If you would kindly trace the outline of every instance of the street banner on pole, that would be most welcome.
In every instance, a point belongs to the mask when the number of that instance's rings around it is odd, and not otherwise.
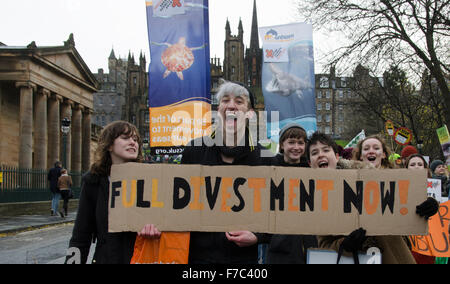
[[[183,146],[193,139],[206,135],[211,123],[211,114],[209,48],[209,33],[208,0],[156,0],[146,1],[149,43],[151,58],[149,70],[150,145],[153,154],[180,154]]]
[[[317,129],[315,99],[315,80],[312,29],[312,25],[304,23],[297,23],[292,24],[259,28],[260,37],[262,38],[264,59],[262,71],[262,87],[267,115],[267,137],[278,144],[280,129],[290,122],[296,122],[302,126],[310,136]]]

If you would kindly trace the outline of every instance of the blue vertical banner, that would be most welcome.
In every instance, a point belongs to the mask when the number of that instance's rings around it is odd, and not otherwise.
[[[290,122],[295,122],[299,124],[311,135],[317,128],[315,98],[315,84],[314,61],[312,30],[312,25],[304,23],[297,23],[293,24],[258,28],[263,44],[263,56],[262,87],[266,110],[268,114],[267,123],[267,135],[273,142],[278,143],[280,129]]]
[[[153,154],[179,154],[183,145],[187,144],[191,140],[208,134],[211,124],[210,69],[209,59],[210,55],[209,34],[208,0],[155,0],[153,1],[146,1],[148,32],[151,60],[149,70],[150,143]]]

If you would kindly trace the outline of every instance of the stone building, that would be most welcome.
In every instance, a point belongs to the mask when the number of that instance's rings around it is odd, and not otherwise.
[[[129,54],[127,62],[126,88],[124,104],[122,107],[122,120],[128,121],[134,124],[138,129],[143,140],[149,141],[150,137],[149,125],[150,121],[149,116],[148,91],[149,83],[145,56],[141,52],[138,65],[135,61],[134,55]]]
[[[94,94],[94,106],[93,123],[102,127],[104,127],[108,124],[114,121],[121,120],[122,118],[122,109],[125,103],[125,98],[127,87],[127,73],[128,61],[120,58],[117,60],[113,48],[108,59],[108,68],[109,73],[105,73],[103,69],[99,69],[97,74],[94,75],[99,83],[99,92]]]
[[[93,110],[93,95],[97,90],[97,81],[76,49],[72,33],[63,46],[39,47],[33,42],[27,46],[21,47],[1,45],[0,51],[0,164],[19,167],[25,169],[47,169],[53,165],[55,161],[60,160],[65,156],[67,160],[65,167],[73,171],[85,171],[90,167],[91,135],[91,117]],[[66,152],[64,156],[61,129],[61,119],[68,117],[71,121],[71,130],[67,136]]]

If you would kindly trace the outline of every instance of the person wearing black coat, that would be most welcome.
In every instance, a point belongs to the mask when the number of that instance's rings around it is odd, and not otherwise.
[[[62,169],[61,164],[58,160],[57,162],[55,162],[54,166],[55,167],[50,169],[48,175],[48,179],[52,196],[51,215],[54,216],[57,214],[59,205],[59,201],[61,197],[61,195],[58,186],[58,180],[61,175],[61,171]]]
[[[74,254],[66,258],[66,263],[87,263],[89,252],[92,242],[96,243],[95,251],[92,263],[101,264],[129,264],[133,255],[135,242],[137,234],[134,232],[108,233],[108,210],[109,188],[109,177],[112,164],[120,164],[128,162],[140,162],[143,160],[142,155],[142,144],[137,130],[135,126],[127,122],[119,121],[107,125],[100,135],[99,144],[96,154],[96,159],[88,173],[83,176],[78,211],[71,239],[70,238],[69,249]],[[145,237],[159,237],[156,235],[149,235],[141,233]]]
[[[283,235],[276,234],[272,235],[267,254],[267,264],[306,264],[307,250],[310,248],[317,248],[318,244],[316,236],[306,235]],[[297,167],[302,168],[309,167],[308,161],[304,154],[306,145],[307,137],[306,131],[297,123],[289,123],[281,129],[279,143],[280,153],[273,157],[271,161],[271,166],[286,167]]]
[[[217,97],[219,104],[218,110],[222,123],[212,135],[193,140],[184,149],[181,164],[197,164],[211,166],[217,165],[222,166],[244,165],[253,166],[264,165],[261,156],[262,146],[257,143],[253,144],[251,135],[247,128],[247,120],[253,113],[254,97],[243,85],[231,82],[225,82],[220,88]],[[210,232],[190,232],[189,264],[256,264],[258,257],[258,243],[268,242],[267,234],[256,234],[246,231],[239,232],[226,232],[222,233]]]

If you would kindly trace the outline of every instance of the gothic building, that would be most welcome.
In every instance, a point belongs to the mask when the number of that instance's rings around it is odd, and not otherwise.
[[[103,127],[113,121],[122,120],[128,121],[136,125],[143,140],[149,139],[149,126],[148,91],[148,74],[146,71],[146,59],[144,55],[140,54],[138,65],[135,61],[134,56],[130,52],[127,59],[117,58],[116,57],[113,49],[108,59],[109,73],[104,73],[104,69],[99,69],[95,75],[100,84],[100,91],[94,94],[94,123]]]
[[[241,82],[250,88],[257,98],[257,108],[263,108],[263,99],[261,87],[262,57],[262,50],[259,45],[258,24],[257,15],[256,0],[254,0],[251,33],[250,44],[249,48],[245,48],[243,40],[243,35],[244,33],[241,18],[238,27],[238,36],[232,35],[229,21],[227,19],[225,30],[226,33],[225,42],[223,69],[223,77],[225,80]]]

